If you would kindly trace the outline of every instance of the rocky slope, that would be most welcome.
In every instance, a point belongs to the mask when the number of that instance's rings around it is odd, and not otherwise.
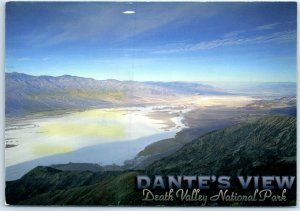
[[[215,174],[219,175],[223,174],[228,175],[243,175],[248,174],[252,171],[263,166],[275,167],[277,163],[289,163],[296,154],[296,118],[281,117],[267,117],[256,120],[251,120],[244,124],[240,124],[226,129],[210,133],[188,144],[176,153],[153,164],[149,169],[152,172],[159,174],[163,173],[166,174],[195,174],[203,172],[210,175]],[[230,168],[227,167],[230,163]]]

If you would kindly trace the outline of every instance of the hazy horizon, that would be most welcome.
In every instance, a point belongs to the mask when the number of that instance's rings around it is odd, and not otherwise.
[[[149,80],[121,80],[113,78],[97,78],[81,75],[74,75],[70,74],[56,75],[45,74],[39,75],[34,75],[26,73],[20,72],[4,72],[6,73],[10,73],[23,74],[36,77],[41,77],[45,76],[50,77],[61,77],[65,76],[78,77],[88,79],[92,79],[100,81],[103,80],[108,80],[127,81],[146,82],[178,82],[197,83],[214,83],[218,84],[227,83],[242,83],[240,84],[249,83],[298,83],[294,81],[216,81],[218,80],[212,81],[207,81],[201,80],[197,81],[187,80],[172,80],[167,81],[167,80],[162,81],[156,80],[157,81]]]

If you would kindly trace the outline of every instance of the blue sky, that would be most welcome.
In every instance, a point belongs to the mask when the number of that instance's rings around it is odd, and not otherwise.
[[[250,81],[261,82],[296,81],[296,3],[280,2],[258,3],[194,3],[133,3],[127,2],[103,3],[79,3],[11,2],[6,4],[6,72],[20,72],[33,75],[50,75],[57,76],[66,74],[101,79],[137,80],[142,81]]]

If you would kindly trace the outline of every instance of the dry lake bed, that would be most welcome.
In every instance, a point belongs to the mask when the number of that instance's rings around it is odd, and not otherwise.
[[[123,165],[124,162],[132,159],[147,146],[155,142],[165,139],[174,138],[176,134],[184,128],[189,127],[183,123],[187,113],[195,109],[203,109],[211,106],[234,107],[242,107],[253,101],[253,98],[237,96],[233,97],[211,96],[213,97],[201,97],[196,97],[178,99],[178,102],[172,102],[168,105],[150,105],[142,107],[106,108],[85,110],[62,114],[48,115],[20,118],[7,118],[6,123],[5,134],[6,150],[5,154],[6,180],[14,180],[19,178],[34,167],[41,165],[63,164],[71,162],[76,163],[96,163],[102,165]],[[199,119],[200,122],[207,121]]]
[[[18,178],[31,169],[39,165],[48,165],[60,163],[77,162],[88,162],[97,163],[103,165],[116,164],[121,165],[127,160],[132,159],[149,144],[162,139],[174,137],[176,133],[186,126],[182,122],[183,114],[190,109],[176,106],[150,106],[148,107],[114,108],[102,109],[95,109],[50,117],[46,117],[11,121],[6,125],[5,136],[7,147],[6,146],[5,162],[7,169],[6,180],[13,180]]]

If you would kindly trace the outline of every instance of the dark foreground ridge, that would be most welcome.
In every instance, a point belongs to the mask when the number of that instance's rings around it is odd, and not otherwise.
[[[49,167],[37,167],[18,180],[6,183],[6,203],[17,205],[138,205],[143,205],[147,206],[160,205],[174,206],[183,205],[199,206],[201,203],[176,201],[170,202],[152,202],[142,201],[142,191],[136,189],[135,179],[137,175],[182,175],[226,175],[235,177],[239,175],[247,176],[252,175],[269,175],[296,176],[296,117],[273,116],[253,120],[224,129],[209,133],[187,144],[175,153],[156,162],[149,166],[143,171],[117,171],[113,172],[107,171],[95,172],[87,171],[81,172],[60,170]],[[288,192],[286,202],[259,203],[251,202],[217,202],[205,204],[209,206],[218,206],[265,205],[270,206],[283,205],[295,205],[296,195],[296,186]]]

